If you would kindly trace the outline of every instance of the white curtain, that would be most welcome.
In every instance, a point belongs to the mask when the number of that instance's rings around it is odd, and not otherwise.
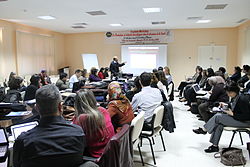
[[[51,36],[29,33],[24,32],[16,31],[17,51],[17,62],[18,74],[22,76],[27,75],[31,75],[35,73],[39,73],[42,69],[46,69],[48,72],[50,74],[56,71],[55,66],[55,45],[54,38]]]
[[[4,83],[5,73],[5,69],[3,55],[3,38],[2,29],[0,26],[0,83],[1,85],[3,81]]]

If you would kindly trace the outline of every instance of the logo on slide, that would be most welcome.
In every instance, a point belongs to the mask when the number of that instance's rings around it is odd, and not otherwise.
[[[107,37],[111,37],[112,35],[112,33],[111,32],[107,32],[106,35]]]

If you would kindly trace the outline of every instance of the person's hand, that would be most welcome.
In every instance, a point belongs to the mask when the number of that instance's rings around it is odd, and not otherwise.
[[[222,109],[223,107],[229,105],[227,103],[221,102],[220,101],[219,105]]]
[[[227,109],[229,110],[224,110],[225,113],[231,116],[235,115],[234,114],[231,109]]]

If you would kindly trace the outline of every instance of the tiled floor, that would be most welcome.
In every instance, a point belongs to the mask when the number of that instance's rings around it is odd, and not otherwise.
[[[224,167],[224,165],[220,163],[220,159],[214,159],[214,153],[208,154],[203,151],[206,147],[210,146],[209,139],[210,135],[198,135],[193,133],[192,130],[193,129],[203,125],[203,121],[198,121],[197,117],[186,110],[189,107],[184,106],[184,103],[177,102],[178,98],[172,103],[174,107],[174,112],[176,124],[177,127],[174,133],[169,133],[165,130],[163,134],[167,150],[164,153],[161,141],[160,136],[156,136],[155,140],[156,144],[154,146],[155,153],[156,159],[156,166],[161,167],[185,167],[183,166],[192,167]],[[246,149],[246,145],[245,143],[250,141],[249,137],[246,133],[242,133],[244,144],[242,147],[238,133],[235,137],[233,145],[235,147],[242,148],[247,161],[246,167],[250,167],[250,162],[248,153]],[[142,149],[144,160],[146,162],[146,166],[154,166],[149,144],[148,144],[147,140],[143,140],[143,144]],[[220,148],[227,147],[230,141],[233,132],[223,132],[220,143]],[[134,157],[135,161],[135,167],[141,167],[140,159],[138,151],[135,148],[135,153]]]

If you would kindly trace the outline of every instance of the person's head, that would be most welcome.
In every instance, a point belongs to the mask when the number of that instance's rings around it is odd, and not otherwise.
[[[196,73],[197,73],[201,74],[203,69],[201,68],[203,67],[197,66],[196,69]]]
[[[141,90],[140,77],[138,76],[134,79],[134,83],[137,90]]]
[[[60,116],[62,113],[62,103],[61,105],[62,98],[60,93],[58,89],[55,85],[51,84],[50,85],[46,85],[38,89],[36,92],[35,99],[36,97],[36,105],[41,117],[50,116]]]
[[[152,74],[151,74],[147,72],[143,72],[140,76],[140,82],[142,86],[143,87],[150,86],[152,77]]]
[[[212,68],[208,68],[207,71],[207,76],[210,77],[215,75],[214,70]]]
[[[97,103],[93,93],[91,90],[82,89],[78,91],[75,97],[75,104],[74,104],[76,112],[75,114],[77,117],[82,114],[86,114],[87,116],[87,118],[84,124],[84,125],[86,128],[84,130],[86,134],[87,135],[91,136],[96,135],[97,132],[101,129],[105,128],[104,117],[102,113],[101,114],[97,107]]]
[[[118,62],[118,58],[119,57],[115,56],[113,57],[113,61],[114,61]]]
[[[250,73],[250,66],[248,65],[243,65],[243,73],[247,74]]]
[[[223,72],[219,70],[220,71],[217,71],[213,74],[216,76],[220,76],[225,79],[225,76]]]
[[[81,74],[83,75],[81,76],[85,78],[87,74],[87,69],[83,69]]]
[[[220,76],[213,76],[208,78],[208,82],[211,86],[215,86],[215,85],[223,83],[221,84],[225,84],[225,80]]]
[[[60,73],[60,77],[59,75],[60,80],[64,81],[64,83],[67,79],[67,74],[65,73]]]
[[[97,75],[98,69],[97,69],[94,67],[92,67],[90,71],[91,74],[93,75]]]
[[[103,73],[104,72],[104,68],[102,66],[99,71],[99,72]]]
[[[39,88],[40,86],[40,81],[41,79],[39,75],[37,74],[35,74],[31,76],[30,81],[30,85],[33,85]]]
[[[202,72],[202,76],[205,77],[207,77],[207,70],[203,70]]]
[[[166,66],[164,68],[165,75],[170,75],[170,68]]]
[[[163,67],[159,66],[161,67],[158,67],[158,71],[163,71]]]
[[[218,70],[222,72],[224,75],[226,73],[226,69],[223,67],[219,67],[219,69]]]
[[[160,81],[163,82],[161,81],[166,81],[167,80],[165,74],[161,69],[160,71],[159,71],[156,73],[155,74],[159,82]]]
[[[9,80],[13,79],[14,78],[18,75],[15,74],[17,73],[11,72],[9,76]]]
[[[9,81],[8,85],[11,91],[12,90],[17,90],[21,88],[23,81],[23,79],[21,77],[17,76],[13,78]]]
[[[81,75],[82,74],[80,69],[78,69],[75,71],[75,75],[77,76],[78,79]]]
[[[157,73],[158,71],[155,67],[152,71],[153,73]]]
[[[104,71],[104,72],[108,72],[109,70],[109,68],[107,66]]]
[[[48,76],[47,75],[47,71],[45,70],[41,70],[41,75],[44,77]]]
[[[121,98],[122,92],[121,86],[120,86],[118,82],[115,81],[111,82],[108,86],[108,90],[109,100],[117,100]]]
[[[237,73],[241,73],[242,69],[238,66],[237,66],[235,67],[234,68],[234,72]]]
[[[225,91],[226,90],[228,96],[232,98],[238,95],[240,90],[239,86],[234,82],[233,81],[229,82],[225,87]]]

